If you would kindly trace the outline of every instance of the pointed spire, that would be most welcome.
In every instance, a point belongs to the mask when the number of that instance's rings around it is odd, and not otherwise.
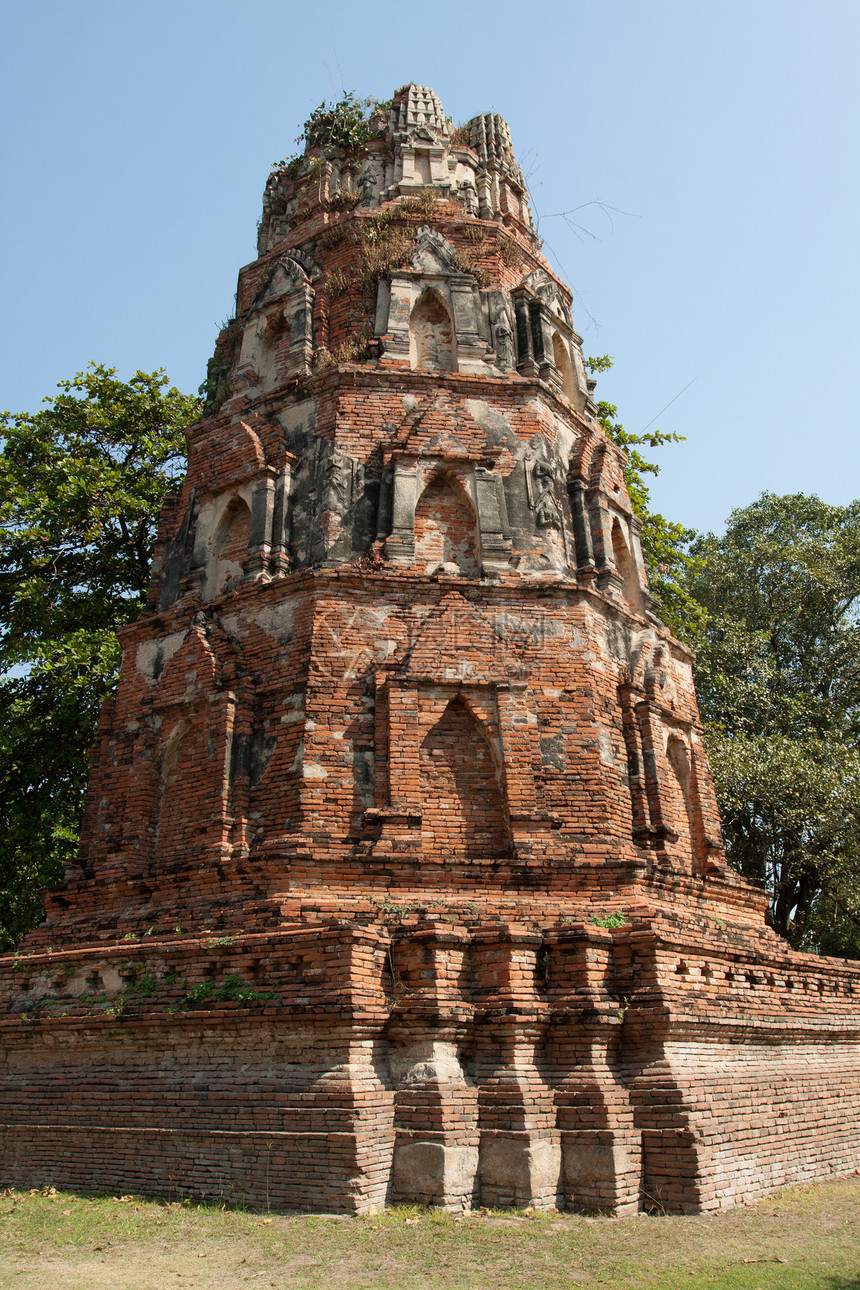
[[[444,137],[449,135],[449,125],[441,102],[433,89],[425,86],[421,86],[410,83],[398,90],[394,95],[390,117],[390,127],[393,137],[399,138],[418,128],[428,129]]]

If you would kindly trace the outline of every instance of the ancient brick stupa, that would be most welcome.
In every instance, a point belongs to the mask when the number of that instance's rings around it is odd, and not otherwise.
[[[453,131],[434,92],[409,84],[369,124],[336,147],[324,117],[303,156],[268,178],[256,260],[239,272],[236,319],[219,336],[205,416],[188,429],[188,479],[165,507],[147,616],[122,631],[122,679],[100,722],[79,864],[46,900],[47,920],[3,966],[3,1182],[239,1198],[253,1203],[357,1212],[386,1203],[691,1210],[724,1206],[780,1184],[860,1167],[860,966],[793,953],[763,924],[763,899],[726,868],[687,651],[665,628],[650,594],[618,449],[599,425],[565,286],[542,257],[505,121],[487,113]]]

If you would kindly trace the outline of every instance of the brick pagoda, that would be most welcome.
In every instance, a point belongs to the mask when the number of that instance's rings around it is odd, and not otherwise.
[[[46,898],[47,921],[2,963],[2,1182],[205,1196],[357,1213],[387,1203],[697,1211],[755,1197],[780,1184],[860,1168],[860,965],[792,953],[763,923],[764,900],[726,867],[686,647],[669,634],[649,593],[621,452],[599,425],[565,286],[542,256],[505,121],[486,113],[453,130],[431,89],[406,85],[354,149],[316,146],[268,178],[256,260],[239,272],[236,317],[219,336],[204,418],[188,428],[188,478],[164,508],[147,615],[123,630],[120,687],[100,720],[79,862]]]

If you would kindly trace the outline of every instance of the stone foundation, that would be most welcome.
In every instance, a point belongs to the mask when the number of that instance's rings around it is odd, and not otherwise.
[[[767,937],[755,953],[703,957],[711,977],[677,972],[676,947],[636,923],[609,930],[583,924],[528,937],[516,925],[496,926],[493,943],[504,948],[488,966],[485,931],[415,920],[408,926],[344,926],[244,938],[225,946],[188,938],[5,959],[2,979],[11,1007],[4,1023],[2,1173],[4,1184],[199,1196],[283,1209],[326,1209],[355,1214],[388,1203],[417,1203],[457,1210],[474,1206],[560,1208],[629,1213],[644,1207],[687,1213],[749,1201],[782,1184],[857,1170],[860,1139],[860,967],[785,953]],[[401,978],[393,988],[388,963],[425,955],[427,944],[457,949],[471,969],[447,990],[430,977],[436,1000]],[[602,956],[613,969],[588,983],[589,968]],[[537,970],[549,952],[548,974]]]

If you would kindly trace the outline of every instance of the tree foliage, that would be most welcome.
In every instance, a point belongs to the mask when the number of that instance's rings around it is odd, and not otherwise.
[[[688,565],[688,588],[708,613],[694,674],[730,861],[747,878],[770,892],[769,921],[796,946],[860,956],[860,529],[860,501],[841,508],[801,494],[781,497],[765,493],[752,505],[732,512],[723,538],[709,534],[693,542],[694,562]]]
[[[40,918],[39,891],[61,878],[63,866],[75,853],[91,746],[100,708],[115,682],[119,658],[115,628],[140,615],[146,596],[157,518],[164,495],[184,469],[183,427],[199,414],[199,401],[169,386],[165,372],[136,373],[129,382],[120,382],[114,369],[94,365],[60,386],[37,414],[0,413],[0,791],[4,828],[0,843],[0,944],[14,941]]]

